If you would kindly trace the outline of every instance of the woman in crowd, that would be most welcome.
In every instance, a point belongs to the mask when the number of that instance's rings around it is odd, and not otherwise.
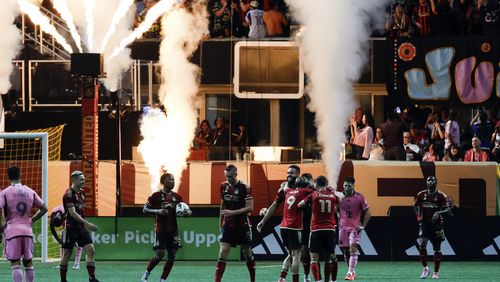
[[[203,120],[201,122],[195,137],[194,144],[196,149],[205,149],[209,146],[211,139],[210,130],[211,132],[210,122],[209,124],[208,120]]]
[[[439,157],[436,153],[434,149],[434,144],[432,143],[430,143],[427,147],[425,151],[426,151],[422,159],[422,161],[427,162],[432,162],[439,161]]]
[[[399,2],[396,6],[395,11],[392,17],[388,18],[386,24],[386,28],[389,33],[391,37],[412,37],[413,33],[413,29],[411,20],[405,12],[405,5]]]
[[[362,117],[361,122],[362,120],[363,127],[355,131],[355,134],[353,144],[353,148],[356,154],[356,160],[368,160],[373,141],[373,132],[374,124],[373,119],[370,113],[365,113]],[[354,126],[355,119],[353,122],[352,126]]]
[[[457,144],[451,144],[447,150],[445,156],[443,157],[443,161],[451,161],[453,162],[462,161],[463,159],[461,155],[460,150]]]
[[[377,126],[376,131],[376,135],[371,148],[370,153],[369,160],[384,160],[384,146],[383,133],[381,128]]]

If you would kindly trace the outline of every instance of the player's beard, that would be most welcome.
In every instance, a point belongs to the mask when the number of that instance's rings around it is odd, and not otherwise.
[[[427,189],[429,194],[433,194],[437,192],[437,187],[435,186],[429,186]]]
[[[288,187],[295,187],[295,182],[297,177],[288,176],[287,179]]]
[[[344,195],[348,197],[349,197],[355,194],[354,188],[346,188],[348,189],[344,189]]]

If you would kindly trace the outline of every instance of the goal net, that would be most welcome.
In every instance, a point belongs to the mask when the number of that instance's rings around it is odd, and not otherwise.
[[[61,195],[50,195],[48,187],[51,170],[49,165],[49,161],[60,160],[61,142],[62,133],[64,125],[54,127],[20,132],[6,133],[0,133],[0,187],[4,188],[10,185],[7,175],[7,167],[14,165],[19,167],[21,171],[21,179],[22,183],[35,190],[47,205],[50,211],[33,225],[34,237],[34,257],[39,259],[43,262],[54,260],[60,257],[60,247],[50,234],[48,223],[48,217],[52,208],[59,203]]]

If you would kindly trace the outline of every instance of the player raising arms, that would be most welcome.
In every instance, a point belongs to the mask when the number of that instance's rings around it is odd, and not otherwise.
[[[283,218],[280,227],[280,231],[283,242],[287,250],[291,257],[284,260],[279,281],[285,281],[286,274],[291,260],[291,267],[293,282],[298,282],[299,276],[299,267],[301,252],[300,248],[301,236],[301,232],[303,228],[303,211],[297,207],[298,203],[310,194],[313,190],[306,188],[296,188],[299,187],[308,187],[308,180],[304,178],[297,178],[300,172],[299,166],[293,165],[288,167],[287,176],[287,181],[282,183],[278,191],[276,198],[269,208],[263,219],[258,224],[257,229],[260,233],[268,219],[273,215],[277,207],[284,201],[283,214]]]
[[[429,269],[427,263],[427,252],[426,248],[428,240],[430,240],[432,244],[434,252],[434,272],[432,278],[437,280],[439,277],[439,271],[441,256],[441,242],[445,241],[445,236],[443,226],[443,219],[442,214],[448,213],[452,210],[445,194],[437,190],[437,179],[433,176],[429,176],[426,180],[427,189],[418,193],[414,204],[414,208],[419,226],[418,242],[420,249],[420,259],[423,266],[423,270],[421,274],[421,278],[424,279],[429,275]]]
[[[215,278],[215,282],[220,282],[225,271],[226,261],[230,248],[240,245],[244,256],[246,260],[251,282],[255,282],[255,262],[251,248],[252,237],[251,232],[251,227],[249,222],[248,213],[252,212],[253,208],[253,201],[250,188],[248,185],[237,179],[237,167],[231,164],[226,167],[224,173],[226,180],[220,184],[221,209],[220,213],[221,217],[221,232],[219,257],[216,268]]]
[[[66,226],[63,232],[63,238],[62,242],[63,254],[60,263],[60,272],[61,282],[66,282],[68,262],[76,242],[80,246],[82,246],[87,256],[86,262],[89,278],[89,282],[100,282],[95,277],[95,264],[94,255],[95,251],[92,239],[88,230],[95,231],[97,230],[97,226],[91,223],[84,218],[84,194],[83,189],[85,182],[84,172],[76,170],[71,173],[72,184],[65,192],[62,199],[64,209],[66,212]]]
[[[38,220],[47,212],[47,208],[45,204],[40,198],[35,191],[21,183],[20,168],[13,166],[7,169],[8,177],[11,185],[0,192],[0,208],[3,212],[2,216],[3,218],[2,222],[6,222],[4,232],[5,239],[4,250],[4,256],[11,262],[12,282],[23,282],[23,274],[20,260],[22,260],[26,276],[26,282],[30,282],[34,281],[35,274],[32,262],[33,252],[34,247],[33,238],[32,223]],[[33,207],[37,207],[38,210],[32,217],[30,213]]]
[[[168,254],[168,259],[165,264],[161,275],[160,282],[164,282],[169,275],[174,263],[176,253],[181,244],[180,239],[176,215],[176,206],[183,202],[182,196],[172,190],[175,185],[175,180],[173,175],[169,173],[165,173],[160,177],[160,181],[162,188],[158,191],[153,193],[148,199],[143,208],[144,213],[155,215],[155,242],[153,246],[155,254],[150,260],[141,278],[141,282],[147,281],[150,274],[154,267],[163,259],[166,250]],[[192,214],[191,210],[187,209],[183,215],[188,217]]]
[[[354,280],[357,278],[355,269],[358,259],[357,252],[360,240],[360,234],[366,226],[371,216],[369,208],[364,196],[354,190],[355,179],[349,176],[344,179],[343,187],[345,196],[340,203],[340,218],[339,241],[339,245],[343,251],[345,260],[348,265],[348,272],[344,279],[347,280]]]
[[[312,207],[312,216],[310,228],[311,231],[309,243],[309,247],[311,259],[311,267],[315,281],[322,281],[321,278],[319,263],[320,253],[325,252],[329,258],[325,266],[325,273],[324,282],[336,281],[338,266],[335,253],[336,235],[336,223],[334,215],[338,209],[339,200],[336,196],[334,191],[328,188],[328,179],[324,176],[319,176],[316,180],[316,185],[317,191],[315,191],[299,203],[299,207],[305,206],[307,202],[310,202]]]

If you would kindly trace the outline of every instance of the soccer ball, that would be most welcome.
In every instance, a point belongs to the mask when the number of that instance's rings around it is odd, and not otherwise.
[[[177,216],[183,216],[187,214],[190,209],[189,208],[187,204],[183,202],[181,202],[176,205],[176,212]]]
[[[262,208],[259,213],[260,216],[265,216],[267,213],[268,209],[266,208]]]

